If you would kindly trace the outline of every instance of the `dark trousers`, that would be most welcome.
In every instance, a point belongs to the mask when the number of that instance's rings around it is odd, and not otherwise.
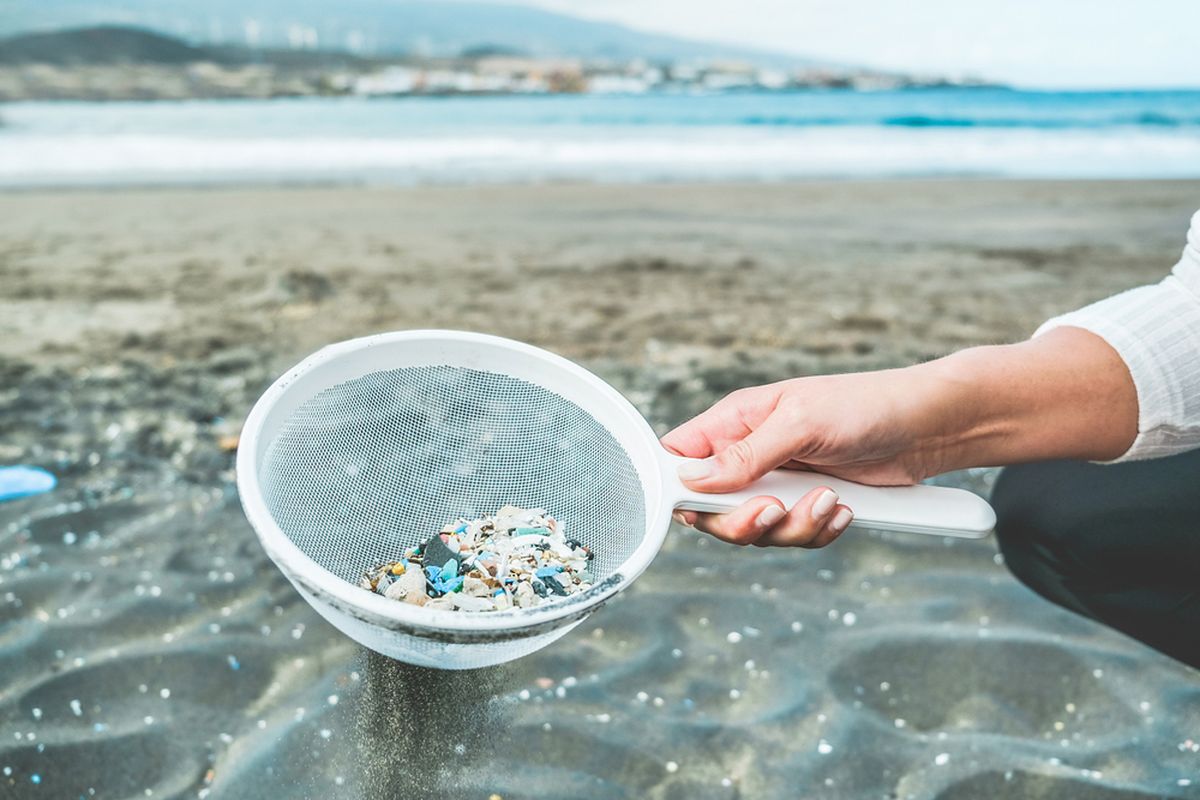
[[[1185,663],[1200,668],[1200,454],[1200,450],[1162,459],[1105,466],[1068,460],[1007,467],[998,479],[992,500],[998,516],[997,537],[1008,567],[1024,584],[1055,603],[1109,625]]]

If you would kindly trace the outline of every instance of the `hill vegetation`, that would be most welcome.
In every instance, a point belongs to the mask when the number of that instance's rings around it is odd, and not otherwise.
[[[114,26],[101,26],[92,28],[18,35],[0,40],[0,64],[12,65],[37,63],[64,66],[127,64],[182,64],[215,60],[212,53],[175,38],[140,29]]]

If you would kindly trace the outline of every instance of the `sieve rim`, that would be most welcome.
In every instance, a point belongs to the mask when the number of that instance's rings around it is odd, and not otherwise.
[[[243,509],[267,555],[291,582],[319,590],[316,594],[365,622],[408,634],[436,636],[439,631],[449,634],[495,631],[537,633],[586,615],[631,583],[646,569],[662,547],[671,519],[662,512],[662,489],[656,449],[662,449],[651,427],[629,400],[601,378],[572,361],[544,349],[504,337],[462,330],[416,329],[375,334],[331,344],[316,351],[277,378],[254,404],[243,427],[236,458],[236,480]],[[606,577],[588,590],[556,602],[516,611],[471,613],[451,610],[431,610],[378,596],[350,583],[316,562],[284,533],[267,507],[258,478],[260,433],[296,380],[328,362],[370,348],[416,343],[433,344],[439,342],[474,345],[521,354],[572,376],[600,401],[608,404],[627,427],[621,432],[597,419],[628,452],[634,431],[648,461],[645,470],[639,469],[645,505],[645,534],[632,553]]]

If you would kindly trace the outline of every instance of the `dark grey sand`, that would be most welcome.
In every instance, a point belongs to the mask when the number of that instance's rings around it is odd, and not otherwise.
[[[0,505],[0,797],[25,797],[512,798],[1200,798],[1200,676],[1133,641],[1043,602],[1008,576],[990,543],[854,533],[823,552],[741,550],[680,529],[636,586],[553,647],[506,667],[459,674],[413,669],[362,650],[312,613],[264,556],[238,507],[227,438],[273,376],[321,343],[371,332],[432,325],[513,335],[578,359],[614,382],[663,430],[736,386],[804,373],[910,363],[963,346],[1025,337],[1044,316],[1159,276],[1175,262],[1200,184],[946,182],[824,185],[34,193],[0,196],[0,463],[39,463],[63,478],[54,494]],[[986,492],[991,471],[947,478]]]

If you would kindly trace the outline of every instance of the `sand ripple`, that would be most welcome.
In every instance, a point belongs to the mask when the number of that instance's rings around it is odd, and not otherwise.
[[[1197,797],[1188,779],[1200,773],[1200,693],[1194,673],[1112,633],[1048,606],[1013,582],[995,561],[991,545],[854,534],[835,549],[818,553],[739,550],[678,529],[646,577],[561,643],[516,664],[477,673],[439,673],[404,666],[356,648],[306,608],[259,552],[231,494],[177,489],[168,506],[120,495],[67,506],[34,499],[1,510],[0,661],[0,765],[7,797],[121,796],[302,797],[480,796],[577,798],[890,797],[939,798]]]
[[[216,483],[175,480],[171,469],[132,471],[123,463],[101,485],[67,474],[59,493],[0,506],[0,793],[6,798],[64,797],[305,798],[481,797],[530,798],[962,798],[1198,798],[1200,790],[1200,689],[1195,672],[1046,603],[1018,585],[996,560],[993,544],[853,533],[826,552],[735,549],[689,531],[674,530],[663,553],[640,581],[565,639],[531,657],[499,669],[442,674],[400,664],[361,650],[314,615],[267,560],[241,515],[227,470]],[[955,479],[985,490],[988,476],[976,473]]]

